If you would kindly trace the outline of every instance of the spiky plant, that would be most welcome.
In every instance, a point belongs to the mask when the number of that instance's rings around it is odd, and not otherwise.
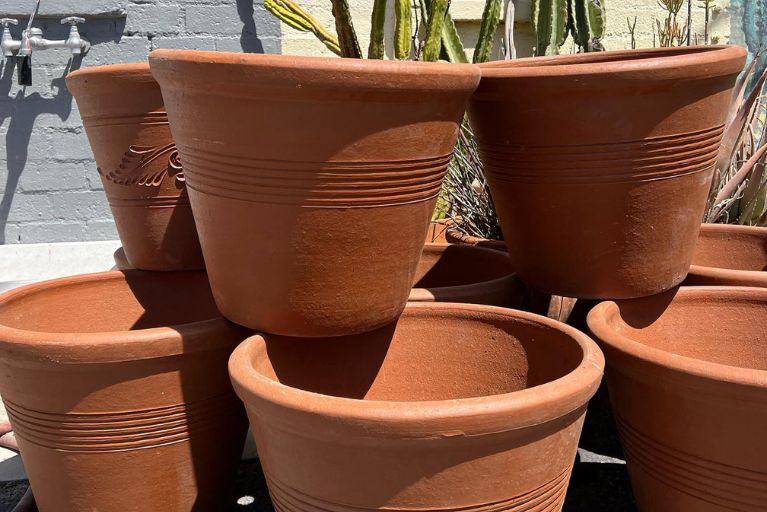
[[[757,55],[739,79],[735,89],[718,159],[716,172],[705,219],[708,222],[731,223],[767,226],[767,177],[765,173],[765,162],[767,155],[767,105],[763,96],[767,72],[763,72],[753,84],[755,71],[761,55]]]

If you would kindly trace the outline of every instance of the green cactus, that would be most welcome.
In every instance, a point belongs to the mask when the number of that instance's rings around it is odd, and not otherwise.
[[[570,0],[532,0],[532,17],[533,25],[536,37],[536,43],[535,56],[558,54],[559,49],[564,43],[567,35],[568,27],[568,9]]]
[[[410,0],[395,0],[395,58],[405,60],[411,58],[412,35],[412,28]]]
[[[383,59],[385,55],[384,35],[385,31],[386,9],[387,0],[374,0],[373,10],[371,17],[371,32],[370,41],[368,49],[368,59]]]
[[[463,45],[458,34],[456,26],[449,13],[447,13],[444,20],[443,24],[441,37],[444,50],[450,62],[457,63],[467,63],[469,62]]]
[[[447,60],[453,63],[467,63],[469,62],[462,42],[458,34],[456,26],[448,10],[445,16],[442,28],[441,38],[442,42],[442,49]],[[431,0],[418,0],[418,4],[420,8],[423,19],[428,22],[429,16],[428,11],[431,6]]]
[[[600,40],[604,34],[606,17],[605,0],[532,0],[532,11],[533,25],[536,35],[536,56],[558,54],[568,35],[571,34],[575,43],[579,46],[580,50],[586,52],[603,50]]]
[[[266,9],[283,22],[295,29],[304,32],[311,32],[329,49],[337,55],[341,55],[339,40],[324,27],[310,14],[299,6],[292,0],[265,0],[264,5]]]
[[[427,25],[427,29],[422,56],[423,61],[438,61],[442,47],[442,31],[449,4],[449,0],[431,0]]]
[[[475,64],[489,61],[496,30],[500,20],[503,0],[486,0],[486,4],[484,10],[477,45],[474,52],[473,61]]]
[[[605,6],[605,0],[587,0],[588,6],[588,17],[593,39],[600,40],[604,36],[607,18]]]
[[[341,48],[341,53],[343,57],[354,58],[362,58],[362,54],[357,39],[353,24],[349,7],[347,0],[331,0],[332,6],[332,13],[335,19],[336,30]]]

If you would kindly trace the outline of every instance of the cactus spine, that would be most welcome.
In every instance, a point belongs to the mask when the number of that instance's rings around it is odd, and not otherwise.
[[[412,26],[411,17],[412,15],[411,11],[410,0],[395,0],[395,58],[405,60],[411,57]]]
[[[385,55],[384,37],[386,16],[386,8],[387,0],[374,0],[373,10],[371,17],[371,35],[368,50],[368,58],[373,59],[383,59]]]
[[[303,9],[292,0],[265,0],[264,5],[266,9],[283,22],[295,29],[304,32],[311,32],[329,49],[337,55],[341,55],[340,45],[338,39],[324,27],[313,16]]]
[[[490,58],[494,38],[497,27],[500,21],[502,5],[502,0],[486,0],[486,4],[484,10],[477,44],[473,58],[474,64],[478,63],[487,62]]]
[[[332,13],[335,19],[336,30],[341,48],[341,53],[343,57],[354,58],[362,58],[362,54],[357,39],[353,24],[349,7],[347,0],[331,0],[332,6]]]

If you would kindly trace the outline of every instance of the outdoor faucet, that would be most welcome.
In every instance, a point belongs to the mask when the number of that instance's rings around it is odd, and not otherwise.
[[[10,32],[9,25],[18,25],[18,20],[10,18],[2,18],[0,21],[0,25],[2,25],[2,36],[0,40],[0,49],[4,57],[12,57],[16,51],[20,49],[21,41],[14,41]]]
[[[81,38],[77,25],[85,21],[84,18],[72,16],[61,19],[61,24],[65,24],[69,23],[71,25],[69,36],[66,40],[47,40],[42,37],[42,30],[38,28],[30,28],[23,33],[20,48],[18,52],[19,56],[31,55],[33,51],[40,51],[53,48],[68,48],[73,55],[79,55],[86,52],[90,49],[90,43]]]
[[[41,29],[31,27],[34,16],[33,12],[26,30],[24,30],[20,41],[13,40],[9,26],[18,24],[18,20],[10,18],[0,18],[0,24],[3,28],[2,37],[0,41],[0,48],[4,57],[13,57],[15,54],[18,61],[18,84],[24,86],[32,85],[31,54],[35,51],[40,51],[55,48],[67,48],[74,55],[80,55],[90,50],[91,44],[80,36],[77,24],[84,22],[84,18],[73,16],[62,19],[60,24],[70,24],[69,37],[65,40],[50,40],[43,38],[43,33]]]

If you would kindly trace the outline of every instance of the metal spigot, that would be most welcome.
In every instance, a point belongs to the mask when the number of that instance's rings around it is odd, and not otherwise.
[[[21,42],[13,40],[9,26],[12,25],[18,25],[18,20],[10,18],[0,18],[0,24],[3,28],[0,40],[0,49],[4,57],[12,57],[17,50],[18,52]]]
[[[90,42],[82,38],[79,33],[77,25],[85,22],[85,19],[81,17],[72,16],[61,19],[61,24],[70,24],[70,31],[68,39],[65,42],[65,47],[69,48],[73,56],[88,52],[90,48]]]
[[[68,39],[64,40],[48,40],[42,37],[42,30],[38,28],[30,28],[24,31],[18,54],[20,56],[27,56],[31,55],[33,51],[40,51],[55,48],[68,48],[73,55],[79,55],[89,50],[91,46],[89,42],[81,37],[78,30],[77,24],[86,21],[82,18],[78,17],[68,17],[61,20],[62,24],[70,23],[71,27]]]

